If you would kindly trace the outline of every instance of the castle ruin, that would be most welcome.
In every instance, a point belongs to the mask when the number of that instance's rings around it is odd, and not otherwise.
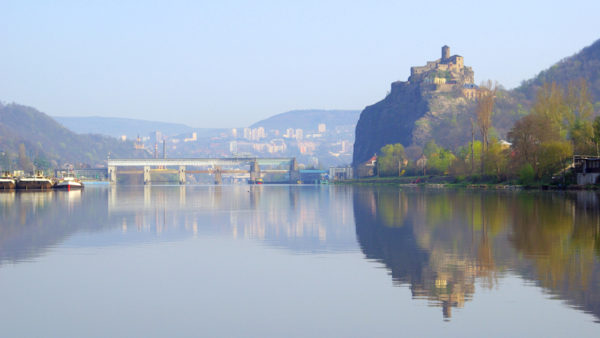
[[[465,98],[472,100],[476,99],[477,91],[477,87],[474,83],[474,73],[471,67],[464,66],[464,57],[457,55],[450,56],[450,47],[445,45],[442,48],[441,58],[434,61],[428,61],[425,66],[417,67],[411,67],[411,74],[408,80],[408,84],[420,84],[423,90],[438,92],[450,92],[455,90],[459,90]]]

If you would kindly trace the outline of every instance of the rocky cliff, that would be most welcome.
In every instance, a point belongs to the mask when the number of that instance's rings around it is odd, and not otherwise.
[[[383,146],[392,143],[401,143],[406,146],[411,143],[413,130],[416,121],[424,115],[428,110],[428,103],[423,97],[420,89],[418,85],[412,85],[408,83],[395,83],[392,87],[391,92],[381,101],[373,105],[366,107],[362,112],[356,127],[353,157],[353,164],[356,165],[367,160]]]
[[[473,70],[463,65],[463,58],[457,55],[449,57],[449,48],[444,46],[442,50],[442,58],[428,63],[423,67],[412,67],[408,81],[399,81],[392,84],[390,93],[381,101],[364,109],[361,114],[357,125],[353,157],[353,165],[355,166],[366,161],[384,145],[394,143],[401,143],[406,147],[411,146],[422,147],[431,139],[447,147],[458,146],[471,138],[470,120],[473,116],[475,104],[474,100],[477,88],[473,83]]]

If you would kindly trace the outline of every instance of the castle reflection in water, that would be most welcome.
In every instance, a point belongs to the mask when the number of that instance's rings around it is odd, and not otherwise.
[[[599,195],[594,192],[558,193],[465,191],[332,186],[142,186],[138,187],[102,187],[68,192],[0,193],[0,265],[34,259],[45,254],[48,249],[67,242],[71,245],[114,245],[157,240],[176,241],[201,236],[225,236],[237,239],[248,239],[294,252],[326,254],[361,250],[366,259],[385,265],[396,285],[409,287],[414,299],[425,299],[432,306],[441,307],[444,318],[450,319],[453,309],[465,306],[476,296],[477,287],[492,288],[508,273],[532,281],[549,293],[575,307],[600,318],[600,230]],[[95,234],[93,242],[85,234]]]
[[[415,190],[381,189],[354,189],[354,207],[358,242],[367,258],[380,261],[390,270],[393,282],[409,285],[414,298],[426,298],[433,305],[442,307],[444,318],[450,318],[453,307],[461,307],[474,296],[476,281],[483,287],[492,288],[504,274],[512,273],[533,281],[550,293],[569,302],[573,306],[600,317],[600,239],[598,195],[592,192],[564,193],[521,193]]]

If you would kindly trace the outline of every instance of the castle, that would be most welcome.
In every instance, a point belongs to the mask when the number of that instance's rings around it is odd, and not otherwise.
[[[471,100],[476,99],[477,91],[477,87],[474,83],[474,73],[471,67],[464,66],[464,57],[457,55],[450,56],[450,47],[443,46],[440,60],[430,61],[424,66],[420,67],[411,67],[411,74],[408,80],[408,84],[415,83],[419,83],[424,90],[439,92],[448,92],[456,90],[460,90],[463,96]]]

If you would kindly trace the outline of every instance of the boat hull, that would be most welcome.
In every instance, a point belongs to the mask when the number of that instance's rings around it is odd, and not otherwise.
[[[15,184],[17,189],[26,190],[43,190],[52,189],[53,185],[51,181],[49,180],[35,180],[31,181],[27,180],[29,181],[19,181]]]
[[[16,184],[14,180],[7,180],[5,181],[0,181],[0,190],[12,190],[16,188]]]
[[[76,182],[58,182],[54,187],[55,189],[70,190],[81,189],[83,188],[83,184]]]

